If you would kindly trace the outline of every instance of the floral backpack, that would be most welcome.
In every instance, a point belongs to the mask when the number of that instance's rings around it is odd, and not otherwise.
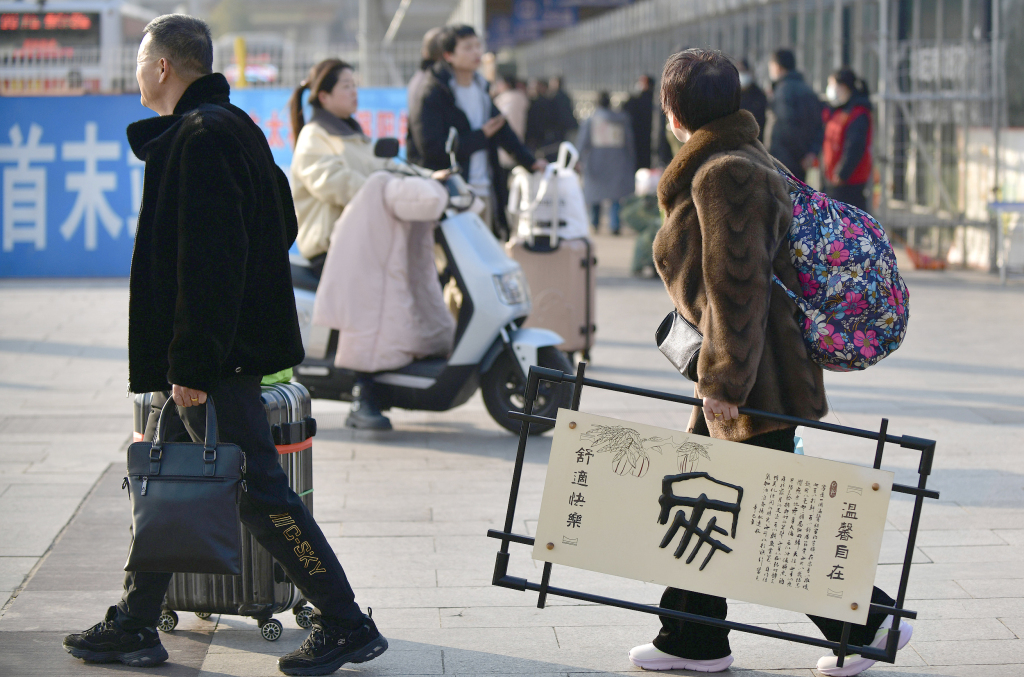
[[[798,274],[803,296],[798,296],[775,277],[775,281],[799,307],[804,317],[804,338],[812,360],[826,370],[841,372],[863,370],[881,360],[899,347],[906,333],[909,316],[909,292],[898,271],[894,251],[880,224],[865,212],[815,191],[778,165],[777,170],[787,180],[793,205],[793,218],[788,234],[791,258]]]

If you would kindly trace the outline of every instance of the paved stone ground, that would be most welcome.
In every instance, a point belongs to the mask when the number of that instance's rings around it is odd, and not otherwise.
[[[536,596],[489,586],[497,544],[483,535],[503,522],[516,440],[491,421],[478,398],[448,414],[393,412],[395,433],[356,435],[342,428],[347,405],[315,400],[313,409],[321,428],[315,444],[315,513],[350,575],[360,603],[371,608],[392,649],[380,659],[345,671],[370,675],[565,675],[631,673],[625,651],[656,634],[655,617],[549,597],[548,609],[536,609]],[[926,504],[907,603],[920,613],[911,645],[899,653],[897,667],[877,665],[869,675],[1024,675],[1024,519],[1024,359],[1019,338],[1024,327],[1024,284],[997,287],[992,277],[957,272],[921,273],[906,269],[914,321],[902,350],[868,372],[826,376],[834,421],[875,429],[881,416],[890,417],[890,431],[939,440],[933,480],[943,499]],[[116,281],[0,282],[0,603],[0,675],[93,675],[133,671],[122,666],[87,666],[61,651],[60,637],[93,624],[118,597],[130,514],[120,484],[131,427],[131,402],[125,398],[127,284]],[[671,307],[659,282],[627,278],[629,239],[599,238],[598,341],[588,376],[678,392],[688,389],[651,344],[654,328]],[[285,613],[286,634],[275,644],[263,641],[250,620],[224,616],[203,620],[183,614],[177,631],[164,636],[171,664],[150,672],[163,675],[276,675],[276,656],[295,648],[305,635]],[[819,650],[733,632],[734,672],[812,676]],[[683,429],[688,413],[678,406],[588,390],[581,403],[586,411]],[[530,445],[515,530],[531,534],[538,511],[550,439],[540,437]],[[912,503],[893,499],[877,580],[890,592],[896,588]],[[660,588],[615,578],[557,567],[553,582],[656,604]],[[809,455],[870,464],[873,444],[809,431],[805,444]],[[802,615],[734,602],[730,618],[791,631],[816,632]],[[916,455],[890,448],[885,463],[903,482],[915,478]],[[524,546],[513,546],[511,574],[539,581],[540,573]]]

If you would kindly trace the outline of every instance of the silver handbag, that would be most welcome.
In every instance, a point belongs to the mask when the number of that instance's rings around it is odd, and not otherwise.
[[[698,379],[697,370],[700,349],[704,339],[698,328],[688,321],[674,309],[665,318],[656,331],[656,342],[660,350],[683,376],[696,383]]]

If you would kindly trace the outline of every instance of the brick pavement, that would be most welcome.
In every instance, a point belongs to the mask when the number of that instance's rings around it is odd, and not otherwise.
[[[354,434],[342,428],[347,405],[315,400],[314,413],[321,425],[315,447],[315,514],[344,563],[362,604],[370,606],[393,648],[380,659],[351,669],[368,675],[529,675],[612,674],[632,671],[624,653],[635,644],[649,641],[658,627],[654,617],[554,598],[540,611],[534,595],[489,586],[496,544],[482,535],[502,522],[516,441],[490,421],[478,396],[447,414],[394,412],[394,434]],[[895,355],[865,373],[826,375],[834,421],[871,428],[888,415],[890,430],[938,440],[933,483],[943,500],[926,504],[907,604],[920,612],[913,640],[894,667],[877,665],[867,675],[1024,675],[1024,577],[1018,563],[1024,555],[1024,357],[1019,348],[1024,322],[1024,284],[1000,289],[991,277],[958,272],[922,273],[907,270],[913,321],[905,344]],[[125,397],[127,284],[123,281],[5,282],[0,282],[0,559],[0,675],[78,675],[133,671],[122,666],[85,666],[59,649],[61,635],[92,625],[118,596],[130,515],[119,483],[131,427],[131,403]],[[599,238],[598,341],[588,375],[682,393],[687,387],[651,345],[653,330],[670,307],[660,283],[626,278],[630,240]],[[173,663],[158,672],[173,675],[276,675],[275,656],[295,648],[304,635],[285,614],[286,634],[275,644],[260,639],[252,621],[227,616],[202,620],[183,613],[178,630],[163,637]],[[781,674],[811,676],[819,650],[733,632],[734,671],[748,675]],[[682,429],[688,413],[675,406],[606,393],[585,393],[581,409]],[[538,511],[550,438],[540,438],[530,446],[515,530],[530,533]],[[558,567],[554,582],[654,604],[661,591],[653,586]],[[878,575],[879,585],[894,590],[909,517],[909,501],[893,500]],[[870,463],[873,445],[812,432],[805,435],[807,454]],[[804,616],[735,602],[730,618],[794,631],[814,632]],[[538,580],[539,570],[524,547],[514,548],[510,573]],[[907,481],[916,467],[911,453],[887,451],[887,466]]]

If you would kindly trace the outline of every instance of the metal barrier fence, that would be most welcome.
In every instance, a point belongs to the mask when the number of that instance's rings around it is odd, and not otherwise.
[[[534,366],[529,369],[523,413],[509,412],[509,416],[522,422],[508,505],[503,530],[490,529],[486,535],[501,542],[492,577],[492,585],[518,591],[538,592],[537,608],[544,609],[549,595],[596,604],[601,604],[713,627],[728,629],[834,650],[839,658],[838,667],[842,667],[847,654],[854,653],[879,661],[895,663],[899,629],[889,629],[884,647],[857,646],[850,641],[851,623],[843,623],[841,638],[839,642],[674,610],[551,585],[553,565],[550,561],[545,562],[539,584],[510,574],[510,543],[535,546],[535,538],[513,532],[528,438],[531,423],[552,424],[554,420],[533,414],[540,381],[574,386],[570,410],[578,411],[584,387],[700,407],[702,400],[691,397],[585,378],[586,362],[580,362],[575,375]],[[940,494],[927,486],[932,467],[936,442],[907,435],[895,436],[887,433],[888,419],[883,418],[878,432],[770,413],[741,407],[739,413],[793,425],[799,425],[876,442],[873,468],[881,469],[886,443],[920,452],[917,486],[894,484],[891,491],[914,497],[914,508],[901,570],[900,582],[894,606],[870,604],[871,613],[883,613],[899,618],[917,618],[917,612],[905,608],[909,579],[924,499],[938,499]]]
[[[644,72],[658,77],[667,56],[680,48],[694,46],[716,47],[735,58],[747,58],[761,83],[768,83],[767,64],[773,51],[784,46],[794,49],[799,69],[814,89],[823,93],[829,73],[847,64],[866,80],[876,105],[875,159],[877,173],[873,209],[889,227],[906,228],[908,241],[940,255],[952,244],[953,230],[947,226],[970,225],[988,228],[995,224],[986,207],[994,199],[1015,199],[1007,195],[1001,129],[1005,124],[1005,44],[998,0],[644,0],[518,49],[515,54],[520,76],[533,77],[562,74],[570,90],[628,90]],[[993,263],[997,252],[996,238],[992,237],[989,246]],[[1011,176],[1016,187],[1023,176]]]

